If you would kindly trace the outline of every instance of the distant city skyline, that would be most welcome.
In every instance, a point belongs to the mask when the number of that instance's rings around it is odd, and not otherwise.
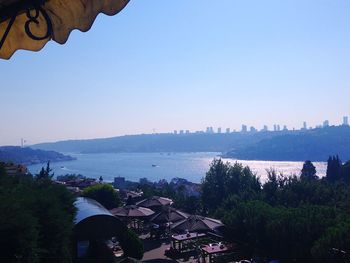
[[[322,124],[317,125],[313,126],[308,126],[308,124],[305,120],[300,127],[294,127],[290,128],[286,125],[281,126],[280,124],[274,124],[271,128],[267,125],[263,125],[263,127],[259,127],[249,126],[242,124],[240,129],[233,129],[229,127],[215,127],[211,126],[204,129],[191,130],[187,129],[181,129],[169,131],[156,132],[156,129],[153,129],[152,132],[143,132],[136,134],[122,134],[102,137],[84,138],[75,138],[72,140],[87,139],[106,138],[113,137],[129,135],[152,134],[168,134],[181,135],[201,133],[214,134],[230,133],[241,132],[245,133],[252,132],[272,132],[295,131],[300,131],[310,129],[324,128],[332,126],[349,126],[348,116],[342,116],[342,122],[336,123],[330,123],[329,120],[324,120]],[[20,138],[19,144],[15,143],[14,145],[24,147],[35,143],[26,144],[28,143],[27,138]],[[49,142],[54,142],[52,141],[41,141],[36,143]],[[73,138],[61,139],[64,140],[70,140]]]
[[[226,133],[226,128],[239,131],[244,123],[249,131],[252,126],[259,130],[266,126],[280,125],[280,131],[286,125],[289,129],[302,127],[304,121],[310,126],[323,125],[325,119],[331,124],[340,124],[342,116],[350,115],[349,101],[350,93],[350,0],[323,1],[315,0],[293,0],[243,1],[221,0],[219,4],[206,0],[180,0],[174,1],[154,0],[150,1],[133,1],[117,16],[111,17],[100,15],[89,32],[73,31],[67,43],[62,46],[51,42],[39,53],[19,51],[8,61],[0,60],[1,83],[0,108],[1,117],[0,130],[0,145],[20,145],[22,137],[27,144],[73,139],[103,138],[131,134],[171,132],[175,130],[194,131],[209,127],[222,128],[221,133]]]
[[[308,124],[306,121],[302,122],[302,126],[300,127],[296,127],[288,128],[288,126],[284,124],[282,129],[280,124],[274,124],[272,128],[267,125],[263,125],[263,127],[248,126],[244,124],[241,125],[241,129],[232,129],[229,127],[215,127],[211,126],[201,130],[186,130],[186,133],[216,133],[221,134],[223,130],[224,129],[225,129],[225,133],[238,132],[250,132],[273,131],[283,131],[304,130],[318,128],[323,128],[331,126],[349,126],[348,117],[349,116],[343,116],[342,123],[335,123],[333,124],[328,121],[330,120],[324,120],[322,124],[317,125],[313,126],[308,126]],[[174,130],[173,134],[184,134],[183,130]]]

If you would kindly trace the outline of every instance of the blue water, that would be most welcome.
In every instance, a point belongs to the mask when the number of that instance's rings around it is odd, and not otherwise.
[[[184,178],[193,182],[200,182],[209,168],[209,166],[213,159],[218,157],[219,153],[108,153],[104,154],[69,154],[78,159],[74,161],[50,163],[55,175],[76,174],[81,174],[88,177],[99,178],[101,175],[105,181],[113,181],[113,177],[121,176],[131,181],[139,181],[140,178],[147,178],[151,181],[157,181],[161,179],[167,179],[168,181],[176,177]],[[299,175],[303,164],[302,162],[285,162],[263,161],[257,161],[237,160],[243,164],[248,166],[261,177],[262,182],[266,179],[266,169],[273,168],[280,172],[282,172],[286,175],[294,174]],[[326,171],[326,163],[314,163],[319,176],[324,176]],[[35,174],[39,172],[43,164],[33,165],[28,167],[31,173]],[[232,159],[226,159],[224,161],[235,162],[236,160]]]

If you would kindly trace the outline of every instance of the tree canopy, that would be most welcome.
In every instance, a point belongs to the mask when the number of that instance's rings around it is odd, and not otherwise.
[[[65,187],[51,183],[44,184],[30,176],[10,176],[2,174],[0,176],[0,245],[1,249],[0,258],[0,262],[29,262],[33,263],[50,262],[64,263],[72,261],[71,250],[71,238],[73,226],[73,222],[75,215],[74,198]]]
[[[111,185],[107,184],[97,184],[88,187],[83,190],[82,196],[87,197],[93,199],[97,201],[101,204],[108,209],[111,209],[117,207],[121,205],[121,203],[119,195]]]
[[[313,180],[318,179],[318,178],[316,174],[316,168],[310,160],[308,160],[304,162],[303,167],[301,171],[301,176],[300,176],[302,180],[304,179],[309,180]]]
[[[202,202],[208,209],[209,215],[221,219],[227,226],[225,233],[227,238],[242,245],[242,249],[247,257],[257,254],[263,258],[278,259],[282,262],[347,262],[339,260],[340,252],[350,253],[349,230],[350,202],[350,184],[338,177],[318,179],[316,175],[316,170],[310,161],[305,161],[300,177],[294,176],[285,176],[272,169],[268,170],[268,180],[262,184],[249,168],[236,163],[232,164],[225,163],[221,160],[214,160],[202,183]],[[347,170],[349,164],[343,166],[336,156],[332,160],[334,167],[330,167],[329,171],[338,171],[335,167],[335,163],[339,164],[339,172],[345,179],[350,175]]]

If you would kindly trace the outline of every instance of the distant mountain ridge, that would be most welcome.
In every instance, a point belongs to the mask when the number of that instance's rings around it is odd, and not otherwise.
[[[53,151],[48,151],[36,149],[32,149],[28,147],[23,148],[15,146],[4,146],[0,148],[0,161],[5,162],[11,162],[19,164],[28,165],[36,164],[51,161],[51,162],[64,161],[68,161],[75,160],[75,158]]]
[[[303,161],[307,160],[318,161],[326,161],[330,155],[338,155],[345,161],[350,159],[350,127],[331,127],[327,128],[310,130],[299,134],[287,134],[267,139],[262,140],[255,144],[229,151],[226,156],[236,157],[240,159],[260,160],[283,161]]]
[[[34,149],[51,150],[60,152],[83,153],[114,153],[137,152],[221,152],[225,156],[240,159],[298,161],[303,161],[307,159],[315,161],[325,161],[329,155],[338,154],[344,158],[350,159],[350,127],[339,126],[335,127],[330,127],[317,129],[292,131],[268,132],[253,132],[239,133],[241,132],[216,134],[198,133],[176,135],[174,134],[155,134],[133,135],[123,136],[101,139],[77,140],[63,141],[33,145]]]
[[[272,137],[272,133],[261,133],[251,134],[247,133],[213,134],[208,134],[203,133],[199,134],[185,134],[181,135],[167,134],[154,134],[132,135],[101,139],[78,140],[62,141],[51,143],[46,143],[34,145],[31,147],[38,149],[59,151],[60,152],[85,153],[109,153],[132,152],[226,152],[236,147],[255,143],[263,139]]]

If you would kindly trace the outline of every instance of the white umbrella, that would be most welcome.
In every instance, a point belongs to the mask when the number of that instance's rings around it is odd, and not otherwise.
[[[132,218],[141,217],[145,217],[153,215],[155,212],[150,209],[144,207],[140,207],[135,205],[131,205],[127,206],[118,208],[115,208],[109,211],[115,216],[120,217],[127,217]]]

